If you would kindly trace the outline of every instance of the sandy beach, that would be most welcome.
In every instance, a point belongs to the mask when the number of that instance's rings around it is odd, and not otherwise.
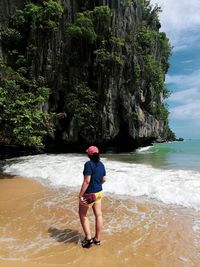
[[[77,204],[77,192],[61,188],[57,189],[53,188],[45,187],[36,181],[19,177],[10,178],[6,177],[0,180],[0,267],[23,267],[28,266],[32,267],[85,266],[92,266],[101,267],[105,266],[158,267],[200,266],[199,243],[200,245],[200,232],[194,223],[200,221],[200,215],[193,210],[186,209],[178,207],[167,206],[142,199],[131,199],[129,198],[119,199],[106,194],[103,200],[104,222],[104,229],[102,235],[102,244],[100,247],[94,246],[89,249],[85,249],[81,248],[80,243],[83,236],[77,213],[78,209]],[[92,228],[94,224],[92,213],[89,213]]]

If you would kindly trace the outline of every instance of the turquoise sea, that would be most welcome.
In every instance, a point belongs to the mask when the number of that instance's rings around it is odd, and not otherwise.
[[[171,142],[161,143],[156,143],[152,146],[140,148],[135,152],[128,154],[108,155],[109,158],[125,162],[133,163],[146,164],[152,165],[154,168],[169,169],[193,170],[200,171],[200,139],[198,140],[186,139],[188,140]]]
[[[186,140],[182,142],[157,143],[152,146],[142,147],[131,153],[117,154],[102,154],[101,158],[106,167],[108,180],[104,187],[104,191],[112,196],[123,197],[143,197],[161,202],[167,205],[171,204],[193,209],[200,210],[200,140]],[[43,154],[40,155],[21,157],[4,161],[3,166],[3,172],[7,174],[18,175],[37,180],[46,185],[56,188],[64,187],[71,191],[78,191],[82,183],[83,177],[82,171],[85,161],[88,160],[86,154]]]

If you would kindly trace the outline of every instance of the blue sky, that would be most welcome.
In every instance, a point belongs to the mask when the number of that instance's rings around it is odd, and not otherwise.
[[[166,82],[167,86],[171,91],[171,95],[167,101],[170,113],[169,120],[171,129],[175,132],[177,137],[191,138],[200,139],[200,0],[151,0],[153,6],[156,2],[162,9],[162,13],[160,13],[161,31],[166,32],[172,46],[173,46],[172,55],[170,59],[170,68],[166,77]]]

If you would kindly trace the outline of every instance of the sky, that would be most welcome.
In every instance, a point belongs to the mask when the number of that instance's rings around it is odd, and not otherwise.
[[[161,7],[162,11],[159,16],[162,27],[161,27],[160,31],[166,32],[167,35],[173,48],[170,60],[170,67],[167,75],[166,76],[166,84],[171,93],[171,94],[167,101],[170,113],[169,118],[170,127],[175,133],[177,137],[196,139],[200,139],[200,0],[151,0],[152,5],[158,4]]]

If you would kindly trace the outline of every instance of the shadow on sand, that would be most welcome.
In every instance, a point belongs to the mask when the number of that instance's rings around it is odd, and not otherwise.
[[[60,230],[55,228],[50,228],[49,227],[48,232],[52,238],[59,242],[68,243],[73,243],[78,244],[79,242],[82,238],[82,236],[77,230],[67,229]]]

